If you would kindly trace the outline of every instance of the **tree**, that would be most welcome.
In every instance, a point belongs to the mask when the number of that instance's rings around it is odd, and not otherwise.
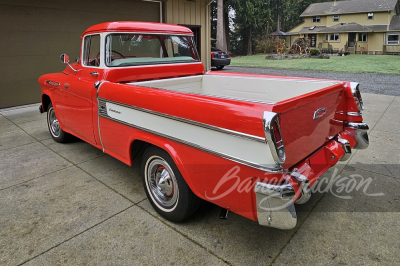
[[[226,0],[226,5],[233,9],[235,13],[235,17],[233,20],[235,29],[231,33],[232,37],[231,40],[232,48],[236,54],[252,54],[254,44],[253,40],[257,39],[261,39],[270,33],[276,31],[278,27],[277,23],[280,22],[280,30],[286,32],[290,30],[302,22],[303,18],[299,17],[310,4],[320,2],[325,2],[329,0]]]
[[[253,46],[253,37],[258,35],[265,31],[270,23],[271,14],[269,9],[264,6],[265,0],[248,0],[244,1],[240,0],[231,0],[231,5],[235,12],[234,24],[236,29],[247,43],[247,53],[248,55],[252,54]]]
[[[226,22],[225,19],[224,0],[217,0],[217,40],[216,47],[221,50],[226,51],[227,51],[227,43],[225,30],[226,30],[225,24],[230,22]]]

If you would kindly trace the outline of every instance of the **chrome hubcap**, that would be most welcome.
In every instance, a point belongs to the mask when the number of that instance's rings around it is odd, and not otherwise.
[[[49,125],[51,132],[54,135],[52,136],[58,137],[60,134],[60,126],[57,118],[55,114],[54,109],[51,109],[49,115]]]
[[[171,208],[177,203],[179,193],[177,187],[177,182],[174,174],[167,162],[158,157],[154,158],[152,161],[150,157],[149,162],[147,165],[146,173],[147,175],[147,182],[149,187],[149,191],[157,202],[162,207],[167,208]]]

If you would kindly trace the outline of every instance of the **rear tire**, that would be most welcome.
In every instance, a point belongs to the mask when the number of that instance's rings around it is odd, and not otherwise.
[[[147,197],[153,207],[161,216],[170,221],[175,222],[179,222],[185,220],[197,210],[200,204],[201,200],[192,192],[179,171],[173,160],[167,152],[155,146],[150,146],[145,151],[142,158],[141,170],[142,180]]]
[[[47,111],[47,122],[49,131],[52,137],[56,142],[63,143],[67,142],[71,140],[72,136],[61,129],[58,119],[55,113],[55,111],[52,105],[52,103],[51,102],[48,106]]]
[[[218,66],[216,68],[219,70],[221,70],[225,67],[223,66]]]

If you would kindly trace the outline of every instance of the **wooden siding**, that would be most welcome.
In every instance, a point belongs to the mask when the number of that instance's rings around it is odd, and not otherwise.
[[[201,45],[200,43],[201,51],[200,50],[201,57],[201,61],[207,70],[207,62],[210,66],[210,61],[209,57],[211,56],[211,45],[206,46],[210,39],[210,30],[206,31],[208,26],[210,28],[210,21],[206,21],[211,17],[209,12],[210,8],[206,6],[211,0],[196,0],[195,2],[184,0],[170,0],[166,2],[166,23],[174,24],[195,25],[201,26],[200,30],[201,36]],[[209,36],[206,36],[207,32],[208,32]]]

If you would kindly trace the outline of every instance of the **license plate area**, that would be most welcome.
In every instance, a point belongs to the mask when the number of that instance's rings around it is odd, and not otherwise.
[[[326,149],[324,148],[322,149],[310,158],[310,165],[313,170],[313,171],[317,176],[323,171],[324,171],[328,164],[327,165],[327,161],[325,151]]]

